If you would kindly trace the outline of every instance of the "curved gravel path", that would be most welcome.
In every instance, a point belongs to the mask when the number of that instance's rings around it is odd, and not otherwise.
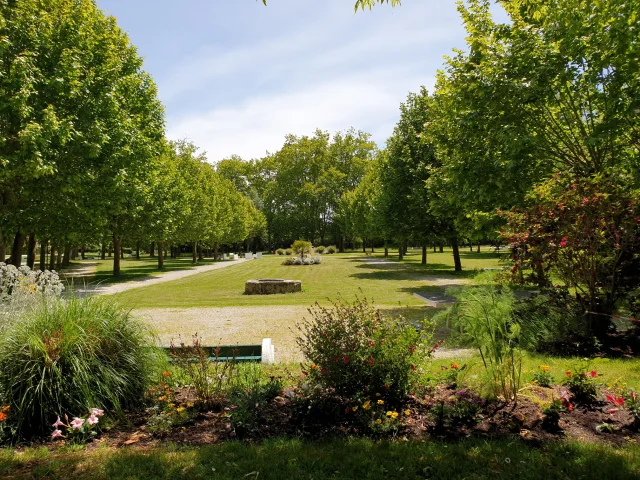
[[[172,281],[210,271],[228,267],[242,263],[248,260],[244,259],[224,261],[215,264],[199,266],[184,270],[175,270],[159,275],[141,277],[127,282],[112,284],[91,284],[75,290],[76,294],[81,296],[97,294],[98,295],[110,295],[120,293],[128,290]]]

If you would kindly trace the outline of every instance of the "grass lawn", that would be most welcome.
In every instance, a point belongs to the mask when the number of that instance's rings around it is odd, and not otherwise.
[[[462,260],[465,271],[455,275],[451,252],[429,254],[427,265],[420,265],[420,252],[413,252],[402,262],[392,259],[384,259],[386,263],[375,263],[383,259],[381,252],[369,259],[362,254],[324,255],[322,264],[310,266],[282,266],[283,256],[265,256],[263,259],[162,284],[135,289],[118,295],[120,301],[135,308],[206,307],[282,305],[310,305],[317,301],[326,302],[327,298],[334,299],[340,295],[347,299],[365,296],[380,305],[399,306],[420,306],[426,304],[413,293],[441,290],[438,285],[443,286],[475,275],[474,269],[500,267],[499,256],[488,251],[481,253],[462,253]],[[246,279],[279,278],[302,280],[303,292],[294,294],[266,296],[247,296],[243,295]]]
[[[28,449],[17,454],[8,449],[0,450],[0,477],[6,478],[159,479],[315,479],[447,479],[498,479],[531,480],[550,479],[615,480],[636,480],[640,474],[640,446],[634,445],[616,448],[578,443],[553,443],[537,448],[516,440],[491,440],[469,439],[458,443],[385,441],[377,442],[366,439],[339,439],[317,442],[283,439],[274,439],[258,444],[234,442],[198,447],[185,447],[167,444],[150,448],[127,447],[118,449],[106,447],[79,450],[65,449],[53,454],[46,449]]]
[[[164,262],[164,269],[161,271],[157,269],[157,257],[152,258],[147,255],[141,256],[140,260],[128,257],[121,260],[121,277],[113,277],[113,259],[97,260],[87,259],[72,262],[71,268],[60,270],[62,277],[76,285],[93,284],[97,283],[104,284],[109,284],[130,281],[140,277],[161,275],[167,272],[179,270],[188,270],[200,265],[213,264],[213,259],[205,259],[197,265],[191,264],[191,256],[174,259],[166,258]],[[75,273],[83,269],[81,274]]]

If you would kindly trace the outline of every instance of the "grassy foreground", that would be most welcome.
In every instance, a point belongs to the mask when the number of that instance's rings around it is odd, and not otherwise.
[[[602,480],[608,479],[633,480],[640,478],[640,446],[634,445],[616,448],[577,443],[557,443],[535,448],[516,440],[487,441],[472,439],[456,443],[424,442],[376,442],[366,439],[340,439],[318,443],[275,439],[258,445],[236,442],[200,447],[184,447],[169,445],[147,448],[130,447],[117,449],[105,447],[90,450],[50,452],[45,449],[29,449],[18,454],[10,450],[0,450],[0,477],[7,478],[158,479],[312,479],[316,480],[329,479],[490,479],[539,480],[563,479]]]
[[[386,259],[385,263],[377,263],[373,260],[382,260],[381,253],[367,259],[363,254],[323,255],[323,264],[310,266],[282,266],[283,256],[269,256],[239,265],[170,282],[137,289],[119,294],[119,300],[135,308],[208,307],[277,305],[308,305],[341,295],[348,299],[364,295],[381,305],[421,306],[424,302],[412,294],[439,289],[438,283],[446,284],[447,280],[472,277],[475,273],[474,269],[500,267],[499,256],[488,251],[481,253],[462,253],[462,260],[466,270],[458,274],[454,273],[451,251],[429,254],[427,265],[420,265],[420,252],[415,252],[400,263],[393,258]],[[246,279],[279,278],[302,280],[303,292],[294,294],[267,296],[243,296]]]

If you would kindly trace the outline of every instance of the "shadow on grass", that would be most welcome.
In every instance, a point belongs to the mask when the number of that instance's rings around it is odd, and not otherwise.
[[[488,440],[468,439],[457,443],[425,442],[376,442],[366,439],[341,439],[318,442],[284,439],[274,439],[258,444],[234,442],[198,447],[163,446],[149,449],[122,449],[91,462],[91,468],[73,472],[75,478],[135,479],[140,478],[169,479],[236,479],[240,478],[289,480],[308,479],[407,479],[422,478],[450,480],[468,478],[480,479],[499,478],[505,480],[533,480],[559,478],[637,480],[640,448],[633,446],[622,449],[577,443],[549,443],[538,449],[516,440]],[[55,466],[62,467],[61,478],[64,470],[64,461]]]

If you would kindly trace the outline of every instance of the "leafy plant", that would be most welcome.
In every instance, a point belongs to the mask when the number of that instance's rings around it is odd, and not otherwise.
[[[237,370],[236,358],[220,360],[220,346],[212,350],[202,345],[202,340],[195,334],[190,345],[182,342],[177,346],[172,342],[170,348],[170,356],[174,365],[180,369],[193,389],[198,400],[208,407],[222,404],[224,400],[226,391]],[[213,357],[209,356],[213,353]]]
[[[315,246],[315,251],[320,254],[324,253],[325,249],[325,247],[321,245],[316,247]]]
[[[552,432],[556,432],[560,430],[559,423],[560,418],[560,414],[567,411],[565,400],[561,399],[555,399],[543,411],[542,427],[546,430]]]
[[[279,255],[283,255],[285,254],[285,250],[281,248],[279,248],[276,250],[276,254]]]
[[[640,426],[640,396],[633,390],[629,390],[625,395],[625,406],[630,412],[634,417],[634,421],[636,426]]]
[[[4,404],[9,405],[11,413],[9,420],[15,428],[17,437],[46,434],[50,420],[65,412],[83,411],[89,406],[117,411],[141,406],[144,393],[153,373],[158,357],[153,347],[154,339],[146,325],[132,316],[129,311],[110,300],[94,297],[44,302],[38,309],[28,312],[6,330],[0,338],[0,390]]]
[[[353,303],[333,302],[331,309],[317,304],[309,310],[311,318],[298,325],[299,334],[297,343],[307,362],[303,367],[309,382],[333,389],[337,395],[352,398],[377,394],[388,400],[396,401],[404,398],[411,384],[418,361],[429,352],[424,348],[428,334],[423,339],[417,330],[402,319],[381,318],[380,314],[365,300],[356,299]]]
[[[478,350],[489,379],[489,395],[501,395],[507,400],[516,400],[520,388],[522,359],[519,348],[520,325],[513,320],[514,295],[505,285],[500,290],[493,282],[494,276],[478,277],[481,284],[452,292],[458,299],[457,322],[465,338],[466,336]]]
[[[54,429],[51,435],[51,440],[60,439],[65,439],[75,444],[84,444],[92,437],[96,436],[98,432],[98,428],[99,418],[104,415],[104,411],[97,408],[89,408],[89,415],[81,417],[75,417],[70,421],[68,415],[64,415],[65,420],[64,423],[58,415],[56,422],[52,426]]]
[[[330,246],[326,247],[326,253],[329,254],[335,254],[337,251],[337,247],[332,245],[333,246]]]
[[[536,383],[542,387],[548,388],[552,386],[553,378],[549,371],[549,367],[546,365],[540,365],[538,370],[533,375],[533,379]]]
[[[439,431],[460,425],[471,425],[477,421],[478,415],[485,404],[485,400],[468,390],[462,389],[451,396],[448,402],[441,401],[430,410],[430,414],[431,418],[434,423],[434,428]]]
[[[285,254],[288,255],[292,255],[293,251],[291,248],[287,248],[285,251]]]
[[[584,364],[573,372],[569,371],[566,372],[566,379],[564,384],[569,388],[575,402],[580,404],[587,405],[594,403],[596,401],[598,390],[598,386],[595,381],[598,375],[597,371],[593,370],[589,371],[588,366],[585,362]]]
[[[307,241],[301,240],[297,240],[290,246],[294,254],[298,255],[301,259],[311,254],[313,250],[312,243]]]

